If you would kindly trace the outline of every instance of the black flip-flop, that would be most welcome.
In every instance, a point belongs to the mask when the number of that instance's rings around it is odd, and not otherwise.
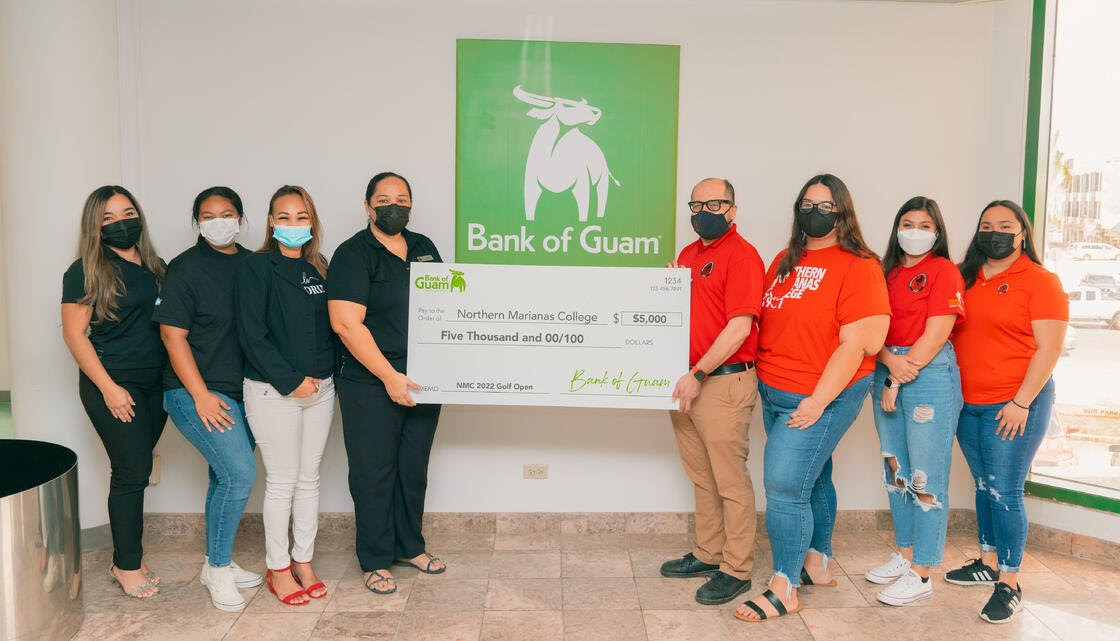
[[[777,618],[789,614],[795,614],[799,612],[803,609],[803,605],[799,602],[797,607],[793,610],[788,610],[772,590],[766,589],[762,594],[772,605],[778,613]],[[762,608],[755,604],[752,600],[744,601],[745,605],[755,612],[758,618],[754,619],[743,616],[737,610],[732,613],[737,619],[748,622],[760,622],[770,618]]]
[[[370,591],[377,594],[391,594],[397,591],[397,587],[395,583],[395,577],[384,575],[379,569],[371,572],[364,582],[366,588]],[[379,589],[373,586],[384,581],[392,581],[394,584],[391,589]]]
[[[402,559],[398,559],[393,563],[396,565],[413,567],[423,573],[433,575],[441,574],[447,570],[446,565],[443,567],[436,570],[431,569],[432,564],[441,559],[425,552],[424,554],[428,554],[429,559],[424,568],[410,561]]]

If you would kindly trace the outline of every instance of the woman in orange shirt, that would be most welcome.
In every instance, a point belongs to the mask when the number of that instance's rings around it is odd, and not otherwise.
[[[767,440],[764,456],[764,479],[767,502],[766,524],[771,544],[775,572],[768,589],[739,607],[734,616],[747,621],[758,621],[800,611],[797,589],[802,585],[837,585],[828,568],[837,496],[831,478],[831,454],[856,417],[869,391],[876,356],[884,343],[891,315],[884,276],[878,259],[863,240],[849,190],[838,177],[824,173],[807,181],[794,204],[794,222],[788,247],[775,258],[768,271],[761,313],[757,367]]]
[[[966,287],[964,301],[969,316],[952,337],[961,373],[964,406],[959,419],[957,437],[976,484],[976,511],[981,558],[946,574],[946,581],[960,585],[996,585],[980,616],[993,624],[1008,622],[1021,607],[1022,594],[1018,578],[1028,527],[1023,497],[1025,478],[1047,429],[1055,394],[1051,375],[1061,351],[1068,320],[1068,300],[1056,275],[1042,267],[1034,247],[1030,221],[1019,204],[999,199],[984,207],[976,233],[960,268]]]

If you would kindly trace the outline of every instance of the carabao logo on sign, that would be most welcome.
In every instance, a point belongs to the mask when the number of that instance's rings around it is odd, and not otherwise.
[[[519,41],[461,40],[457,42],[456,191],[456,263],[662,266],[674,253],[679,46]]]
[[[526,220],[534,220],[538,201],[544,188],[553,193],[571,192],[577,209],[579,222],[587,222],[591,187],[595,187],[597,218],[604,218],[611,180],[619,187],[619,182],[610,172],[604,154],[597,143],[581,131],[581,125],[591,126],[597,123],[603,113],[599,108],[589,105],[585,98],[578,101],[563,98],[541,96],[527,92],[519,85],[513,88],[513,94],[517,99],[535,107],[527,112],[527,116],[543,121],[532,138],[525,167],[524,186],[524,208]]]

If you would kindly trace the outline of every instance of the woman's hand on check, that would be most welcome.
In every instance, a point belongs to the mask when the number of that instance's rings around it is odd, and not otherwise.
[[[384,383],[388,394],[393,402],[408,407],[414,407],[416,403],[409,392],[410,390],[417,391],[421,389],[421,386],[400,372],[394,372]]]

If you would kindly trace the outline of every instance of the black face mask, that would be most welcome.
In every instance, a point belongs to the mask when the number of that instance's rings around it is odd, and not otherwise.
[[[719,238],[727,232],[730,226],[730,222],[726,219],[725,215],[706,211],[702,211],[691,216],[691,223],[694,230],[702,239],[711,241]]]
[[[828,213],[824,213],[820,211],[818,207],[814,205],[808,212],[802,212],[799,208],[795,214],[795,219],[801,231],[808,236],[814,238],[820,238],[828,235],[835,227],[837,216],[836,212]]]
[[[1019,235],[1007,232],[991,231],[978,231],[976,235],[976,243],[979,250],[987,257],[994,260],[998,260],[1010,256],[1015,250],[1015,237]]]
[[[409,221],[410,207],[397,204],[392,204],[373,207],[376,214],[374,222],[375,226],[383,232],[391,236],[401,233],[407,225]]]
[[[119,220],[101,227],[101,239],[102,243],[124,250],[135,246],[139,239],[144,226],[140,219],[136,217]]]

